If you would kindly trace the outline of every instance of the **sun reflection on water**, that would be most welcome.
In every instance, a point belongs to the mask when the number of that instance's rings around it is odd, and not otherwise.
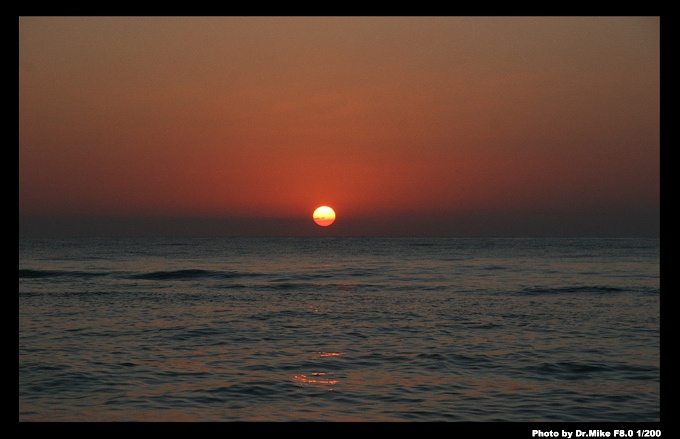
[[[337,357],[345,354],[341,352],[317,352],[315,353],[321,357]]]
[[[330,385],[334,385],[340,382],[338,379],[327,377],[328,372],[312,372],[310,376],[303,374],[294,375],[293,378],[296,381],[307,384]],[[332,388],[328,390],[333,390]]]
[[[308,374],[301,373],[299,374],[293,375],[293,380],[300,383],[322,387],[329,386],[333,386],[339,383],[341,381],[334,377],[330,377],[331,372],[315,371]],[[315,357],[339,357],[345,354],[343,352],[327,351],[312,352]],[[328,390],[334,390],[334,387],[328,387]]]

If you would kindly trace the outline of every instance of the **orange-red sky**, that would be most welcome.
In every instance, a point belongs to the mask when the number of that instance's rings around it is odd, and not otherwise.
[[[63,233],[71,220],[73,234],[91,227],[91,233],[146,231],[195,234],[350,235],[487,235],[491,236],[656,235],[659,230],[660,186],[660,19],[656,17],[20,17],[19,22],[19,206],[21,234]],[[324,203],[336,209],[337,223],[323,229],[312,223],[312,211]]]

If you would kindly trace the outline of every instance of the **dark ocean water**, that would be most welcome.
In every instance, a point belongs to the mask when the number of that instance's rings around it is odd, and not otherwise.
[[[208,238],[204,239],[71,239],[19,240],[19,421],[506,421],[519,422],[660,421],[660,259],[658,239],[540,239]]]

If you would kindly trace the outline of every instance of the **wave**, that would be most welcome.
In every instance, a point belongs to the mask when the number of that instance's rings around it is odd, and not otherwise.
[[[216,279],[230,279],[242,277],[247,277],[260,276],[260,273],[254,273],[230,271],[220,271],[196,269],[187,269],[144,272],[140,273],[118,272],[114,271],[106,272],[71,271],[67,270],[49,270],[19,269],[19,279],[31,279],[65,277],[80,278],[87,278],[109,276],[117,277],[125,279],[142,280],[179,280],[209,278]]]
[[[577,380],[591,378],[595,375],[600,374],[619,374],[621,379],[652,380],[658,378],[658,368],[651,366],[634,365],[623,363],[580,362],[563,361],[552,363],[543,363],[537,366],[529,367],[532,371],[541,375],[556,377],[564,379],[572,379]]]
[[[41,278],[64,277],[86,278],[106,276],[110,275],[112,273],[102,272],[86,272],[80,271],[58,270],[45,270],[23,269],[19,269],[19,278]]]
[[[529,287],[519,291],[520,294],[531,295],[556,294],[581,293],[617,293],[626,291],[625,289],[607,286],[598,286],[595,285],[591,286],[584,286],[562,287]]]
[[[126,277],[130,279],[153,280],[176,280],[199,279],[229,279],[249,277],[258,277],[263,275],[263,273],[249,272],[243,272],[227,270],[226,271],[216,270],[190,269],[180,269],[178,270],[156,271],[127,275]]]
[[[154,280],[167,280],[188,279],[192,279],[214,277],[219,273],[216,272],[198,269],[183,269],[181,270],[158,271],[134,274],[127,277],[131,279]],[[226,277],[234,277],[233,275],[229,275]]]

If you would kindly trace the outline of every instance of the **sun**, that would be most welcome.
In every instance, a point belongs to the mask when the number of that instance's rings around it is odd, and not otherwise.
[[[334,223],[335,219],[336,219],[336,215],[334,211],[331,207],[325,206],[320,206],[314,211],[313,216],[314,221],[317,225],[325,227],[329,226]]]

